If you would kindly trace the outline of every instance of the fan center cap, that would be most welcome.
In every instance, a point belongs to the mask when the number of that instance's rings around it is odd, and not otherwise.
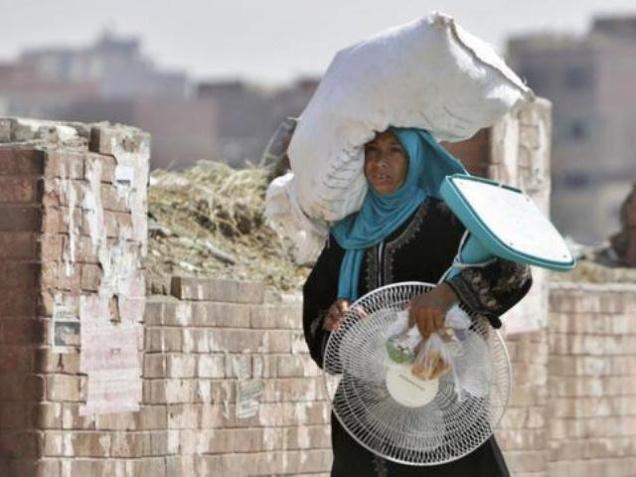
[[[438,391],[439,385],[438,379],[424,380],[415,377],[411,372],[411,364],[406,363],[402,364],[392,363],[388,366],[385,382],[388,392],[395,401],[404,406],[409,407],[421,407],[427,404],[434,399]]]

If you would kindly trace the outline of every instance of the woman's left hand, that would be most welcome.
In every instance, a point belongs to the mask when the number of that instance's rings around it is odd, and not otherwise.
[[[430,291],[416,296],[411,300],[409,308],[409,326],[417,325],[421,335],[424,339],[428,338],[431,334],[443,328],[445,316],[447,312],[452,306],[458,302],[458,298],[453,289],[447,283],[441,283]]]

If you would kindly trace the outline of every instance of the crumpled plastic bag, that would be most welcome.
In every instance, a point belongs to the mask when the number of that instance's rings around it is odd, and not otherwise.
[[[455,386],[455,391],[460,400],[463,395],[463,385],[455,369],[455,362],[463,353],[463,343],[469,335],[468,330],[471,324],[470,317],[458,306],[454,306],[447,312],[444,323],[444,328],[430,335],[427,339],[423,339],[416,325],[408,328],[408,311],[401,312],[390,328],[389,332],[394,332],[386,342],[386,349],[390,359],[397,363],[412,363],[411,373],[422,380],[437,379],[451,371]]]
[[[311,264],[319,254],[323,247],[329,230],[325,224],[310,218],[300,208],[293,182],[293,173],[288,173],[273,180],[267,189],[265,205],[265,215],[269,223],[273,228],[291,239],[293,244],[292,252],[295,262],[300,265]]]

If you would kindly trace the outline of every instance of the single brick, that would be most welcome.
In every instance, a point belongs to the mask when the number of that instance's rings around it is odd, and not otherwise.
[[[194,377],[196,373],[197,363],[196,356],[184,354],[168,354],[166,357],[166,373],[168,378],[190,378]]]
[[[196,302],[191,305],[192,309],[192,321],[195,326],[225,327],[236,328],[248,328],[250,325],[250,319],[252,311],[250,305],[227,303],[220,303]]]
[[[4,232],[0,231],[0,259],[10,259],[33,260],[38,259],[38,240],[37,235],[31,232]]]
[[[8,288],[35,288],[38,283],[38,279],[40,271],[40,265],[37,263],[15,262],[0,262],[0,287],[4,290]]]
[[[250,308],[250,319],[252,328],[261,329],[266,329],[270,328],[279,329],[302,329],[302,307],[298,305],[263,305],[259,306],[254,306]]]
[[[2,332],[0,340],[6,346],[24,345],[33,344],[41,344],[45,342],[45,331],[47,324],[44,320],[28,319],[23,318],[21,319],[6,319],[2,321]],[[23,349],[20,354],[27,355],[30,351]]]
[[[79,401],[84,398],[82,390],[82,377],[69,375],[56,374],[46,376],[47,399],[53,401]]]
[[[101,196],[102,206],[106,211],[126,212],[130,212],[130,205],[123,194],[122,196],[113,184],[101,184],[101,188],[100,192]]]
[[[62,425],[62,413],[63,405],[60,403],[44,402],[46,403],[39,403],[33,406],[33,420],[37,429],[61,429]]]
[[[166,354],[146,354],[143,359],[143,378],[166,378]]]
[[[62,429],[67,430],[95,430],[96,426],[96,417],[92,416],[79,416],[79,410],[83,403],[81,402],[62,402]]]
[[[39,251],[38,249],[40,261],[62,261],[65,255],[63,255],[66,236],[59,234],[40,234]]]
[[[46,153],[42,150],[31,148],[26,148],[9,145],[0,145],[0,175],[39,175],[43,173]]]
[[[0,317],[34,317],[37,310],[37,291],[31,287],[27,288],[13,288],[7,287],[2,288],[3,292],[0,296]]]
[[[51,288],[52,289],[59,289],[75,291],[80,289],[81,283],[81,266],[77,264],[67,264],[59,262],[45,262],[41,264],[41,273],[40,284],[43,289]]]
[[[56,178],[69,179],[84,179],[84,166],[86,156],[84,152],[74,151],[67,149],[62,150],[49,150],[46,155],[45,166],[43,173],[46,179]]]
[[[39,206],[34,206],[12,205],[0,204],[0,231],[5,232],[28,231],[39,231],[42,223],[42,212]]]
[[[92,126],[90,134],[90,143],[89,147],[90,151],[97,153],[116,156],[119,151],[126,152],[130,154],[140,154],[140,160],[145,160],[146,156],[149,152],[150,138],[149,134],[137,129],[127,127],[125,128],[113,125],[100,125]]]
[[[118,212],[107,210],[104,213],[104,220],[107,237],[112,238],[119,238],[123,233],[127,233],[133,229],[132,215],[128,212]]]
[[[207,334],[208,330],[204,328],[187,328],[183,330],[183,335],[182,351],[185,353],[208,353],[210,350],[208,338]]]
[[[81,281],[80,285],[83,290],[98,291],[101,285],[103,276],[103,271],[100,265],[82,264],[81,267]]]
[[[264,284],[257,282],[241,282],[229,280],[221,280],[204,278],[188,277],[178,277],[172,277],[171,290],[172,295],[180,299],[187,300],[193,300],[216,301],[238,303],[263,303],[264,297]]]
[[[23,373],[32,372],[36,369],[34,360],[35,350],[30,346],[16,346],[17,343],[8,343],[0,347],[0,375],[11,373]],[[6,339],[4,335],[4,329],[7,325],[10,329],[12,324],[11,320],[6,320],[10,323],[3,321],[2,324],[3,333],[2,340]],[[10,338],[11,336],[6,337]]]
[[[72,451],[71,456],[76,457],[108,457],[111,443],[111,437],[108,432],[86,431],[75,431],[70,434],[70,442]]]
[[[113,156],[93,153],[86,153],[85,158],[85,163],[88,170],[95,167],[94,163],[99,163],[101,174],[100,178],[102,183],[111,184],[115,182],[115,170],[117,166],[117,161]]]
[[[37,176],[25,175],[19,175],[15,176],[0,176],[0,203],[16,203],[20,204],[37,203],[40,197],[40,182]]]
[[[225,377],[225,371],[226,367],[224,355],[220,354],[203,354],[198,356],[196,373],[199,378],[221,378]]]
[[[42,434],[36,431],[27,431],[25,432],[20,432],[0,433],[0,448],[3,457],[7,457],[13,459],[27,457],[40,457],[43,446],[43,441]]]
[[[136,415],[138,421],[137,428],[141,430],[159,430],[167,428],[167,411],[165,406],[160,406],[144,405]]]

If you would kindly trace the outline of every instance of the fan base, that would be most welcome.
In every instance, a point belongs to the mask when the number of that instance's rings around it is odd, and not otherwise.
[[[394,400],[401,405],[406,407],[415,408],[424,406],[434,399],[437,394],[439,386],[439,379],[423,380],[416,377],[411,373],[412,364],[403,364],[391,363],[388,368],[385,380],[386,387],[389,393]]]

